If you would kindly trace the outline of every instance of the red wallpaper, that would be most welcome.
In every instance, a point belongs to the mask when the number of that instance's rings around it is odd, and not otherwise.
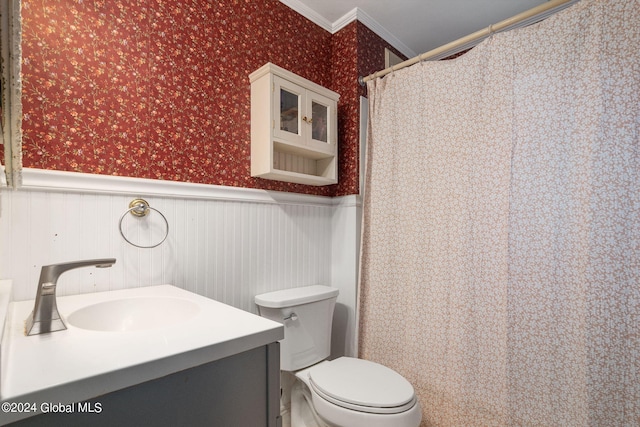
[[[384,52],[385,48],[392,50],[395,54],[404,59],[409,59],[396,49],[391,46],[379,36],[363,24],[358,22],[357,42],[359,54],[357,68],[360,76],[367,76],[385,68],[385,57]],[[359,91],[363,96],[366,95],[366,88],[362,86]]]
[[[332,196],[358,193],[358,100],[360,89],[356,82],[362,57],[384,57],[378,49],[369,49],[358,34],[371,31],[356,21],[333,36],[276,0],[182,0],[178,2],[159,0],[98,0],[81,2],[73,0],[23,1],[23,99],[24,165],[28,167],[266,189]],[[340,184],[324,187],[313,187],[250,177],[250,90],[248,74],[269,61],[340,93],[339,116]]]
[[[333,89],[341,94],[338,111],[339,155],[338,159],[340,167],[336,194],[341,195],[358,193],[359,178],[359,103],[357,65],[358,50],[356,34],[357,22],[353,22],[332,36],[332,71]]]

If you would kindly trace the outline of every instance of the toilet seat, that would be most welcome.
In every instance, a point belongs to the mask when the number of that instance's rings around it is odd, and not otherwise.
[[[319,364],[309,370],[309,382],[314,391],[322,398],[338,406],[356,411],[374,414],[397,414],[408,410],[416,404],[416,399],[413,387],[405,378],[391,369],[371,361],[347,357],[342,357],[332,361]]]

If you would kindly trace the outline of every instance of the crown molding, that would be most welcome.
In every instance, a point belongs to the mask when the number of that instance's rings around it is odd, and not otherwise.
[[[398,39],[373,18],[362,10],[356,7],[332,23],[299,0],[278,0],[292,9],[316,24],[332,34],[334,34],[352,22],[358,20],[396,49],[409,58],[416,56],[416,53]]]
[[[352,22],[359,19],[358,14],[363,12],[356,7],[332,23],[332,28],[331,32],[334,34],[342,29]]]
[[[397,38],[372,17],[362,10],[358,8],[355,8],[355,18],[383,39],[393,47],[395,48],[408,58],[411,58],[418,55],[414,51]],[[352,14],[353,10],[347,14],[345,16]],[[335,23],[341,22],[342,18],[341,18]]]
[[[332,27],[332,23],[328,20],[309,7],[305,4],[298,0],[279,0],[279,1],[292,9],[327,31],[333,34]]]

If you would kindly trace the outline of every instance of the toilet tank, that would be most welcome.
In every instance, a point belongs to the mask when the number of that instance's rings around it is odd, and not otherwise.
[[[282,323],[284,327],[284,339],[280,341],[281,370],[288,371],[295,371],[312,365],[327,358],[330,354],[331,332],[334,309],[339,289],[318,285],[271,292],[255,296],[255,302],[258,306],[260,315],[269,319]]]

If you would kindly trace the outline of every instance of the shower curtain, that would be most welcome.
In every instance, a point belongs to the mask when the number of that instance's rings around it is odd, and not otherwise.
[[[361,259],[359,355],[397,370],[413,384],[422,407],[424,426],[640,426],[640,53],[640,0],[584,0],[536,25],[495,35],[456,60],[420,63],[369,83],[369,129]]]

